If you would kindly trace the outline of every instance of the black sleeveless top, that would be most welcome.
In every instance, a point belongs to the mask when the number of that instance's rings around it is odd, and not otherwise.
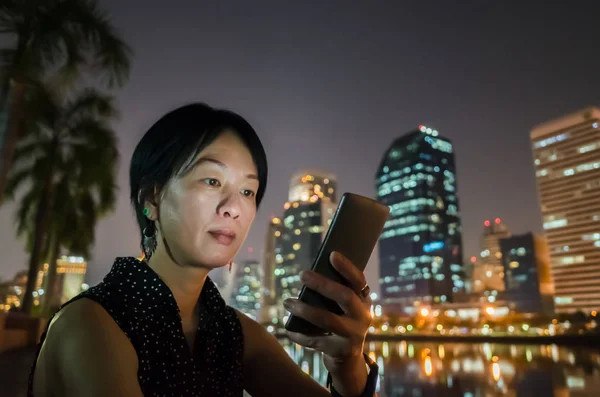
[[[138,380],[144,396],[243,396],[242,364],[243,336],[240,322],[235,311],[226,305],[215,285],[208,277],[200,296],[200,308],[199,324],[192,355],[183,332],[178,306],[168,287],[146,263],[131,257],[117,258],[111,270],[101,283],[91,288],[64,304],[61,308],[80,298],[88,298],[100,304],[112,317],[131,342],[137,354],[138,362]],[[33,397],[33,376],[35,369],[35,360],[29,378],[28,397]],[[38,346],[36,361],[47,331],[47,327]]]

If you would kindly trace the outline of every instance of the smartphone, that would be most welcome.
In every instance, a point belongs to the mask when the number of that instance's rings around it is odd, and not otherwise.
[[[334,251],[339,252],[351,261],[359,270],[363,272],[381,234],[385,223],[389,216],[389,207],[375,200],[352,193],[344,193],[336,210],[329,228],[311,268],[315,272],[348,287],[348,283],[344,278],[330,263],[330,254]],[[310,305],[322,308],[339,315],[344,313],[336,302],[303,285],[298,299]],[[290,314],[284,328],[289,331],[302,333],[308,335],[316,335],[325,334],[324,330],[301,318]]]

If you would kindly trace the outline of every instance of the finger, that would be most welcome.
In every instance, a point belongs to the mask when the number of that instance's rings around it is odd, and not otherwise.
[[[284,302],[284,304],[287,310],[291,313],[298,316],[328,332],[347,337],[351,334],[352,328],[351,320],[337,315],[326,310],[312,306],[295,299],[289,299]]]
[[[330,254],[330,261],[334,268],[347,280],[351,287],[354,292],[359,293],[366,284],[366,279],[363,273],[348,259],[344,256],[338,252],[335,251]]]
[[[289,338],[294,342],[304,347],[314,349],[323,352],[327,354],[331,347],[333,336],[308,336],[301,333],[286,331]]]
[[[344,312],[349,316],[353,318],[361,318],[364,308],[363,304],[357,294],[351,289],[341,284],[316,273],[311,271],[303,271],[301,274],[301,278],[304,284],[309,288],[319,293],[324,296],[337,302]]]

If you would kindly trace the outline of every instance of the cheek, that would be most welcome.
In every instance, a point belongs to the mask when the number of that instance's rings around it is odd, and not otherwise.
[[[195,194],[181,190],[174,190],[163,202],[161,206],[162,211],[161,216],[164,232],[174,235],[178,240],[182,242],[196,239],[198,234],[204,230],[209,222],[212,209],[211,204],[203,195]]]

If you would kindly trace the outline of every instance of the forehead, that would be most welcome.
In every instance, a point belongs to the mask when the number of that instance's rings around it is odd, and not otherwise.
[[[247,171],[256,171],[255,163],[250,151],[246,145],[238,135],[238,134],[230,130],[226,130],[215,138],[212,142],[193,157],[190,162],[190,166],[193,167],[203,159],[210,159],[215,160],[230,168],[238,168],[242,167]]]
[[[249,150],[237,133],[231,130],[225,130],[218,135],[215,139],[198,154],[199,157],[208,153],[215,154],[226,154],[231,151],[243,152],[245,154],[251,157],[251,154]],[[239,155],[243,153],[235,153]]]

